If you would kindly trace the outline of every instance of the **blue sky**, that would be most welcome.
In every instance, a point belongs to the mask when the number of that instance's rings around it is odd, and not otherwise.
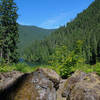
[[[44,28],[50,29],[57,28],[61,26],[66,24],[68,22],[75,18],[78,13],[79,13],[88,7],[94,0],[15,0],[15,2],[16,2],[19,9],[18,12],[19,16],[18,21],[19,24],[26,25],[33,25]]]

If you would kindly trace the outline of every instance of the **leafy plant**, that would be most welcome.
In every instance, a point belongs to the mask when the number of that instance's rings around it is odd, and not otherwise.
[[[82,52],[82,48],[83,42],[79,40],[78,42],[77,40],[74,50],[70,51],[69,51],[65,45],[59,46],[56,47],[55,51],[50,57],[50,61],[49,62],[51,65],[52,66],[56,69],[63,79],[64,78],[65,78],[72,74],[73,72],[72,68],[76,66],[77,66],[78,63],[83,63],[84,62],[84,58]]]

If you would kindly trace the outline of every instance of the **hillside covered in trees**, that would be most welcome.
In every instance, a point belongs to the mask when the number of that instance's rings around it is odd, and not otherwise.
[[[22,50],[33,42],[35,41],[33,40],[40,40],[45,39],[43,38],[51,34],[51,32],[55,31],[52,29],[45,29],[34,26],[20,25],[18,26],[19,32],[19,49],[22,51],[24,51]]]
[[[68,50],[68,51],[72,52],[71,51],[75,50],[77,42],[77,41],[81,41],[79,42],[82,43],[81,48],[82,56],[83,56],[85,60],[84,61],[85,63],[94,64],[98,61],[100,61],[100,0],[95,0],[88,8],[81,13],[77,15],[77,17],[65,26],[63,26],[58,29],[50,35],[43,40],[39,41],[37,41],[32,44],[27,48],[26,48],[24,52],[24,56],[23,56],[25,60],[34,63],[44,63],[44,64],[48,63],[49,60],[51,55],[55,53],[55,49],[57,46],[58,45],[60,49],[62,46],[62,45],[66,46]]]
[[[13,72],[17,71],[25,73],[28,73],[33,72],[39,68],[42,69],[46,68],[48,71],[46,71],[48,74],[50,68],[57,72],[60,76],[60,78],[66,79],[70,76],[76,71],[77,72],[81,72],[82,71],[88,73],[92,72],[96,72],[99,76],[100,74],[100,0],[96,0],[85,10],[82,13],[78,14],[76,18],[70,22],[63,26],[58,29],[48,30],[49,29],[44,29],[37,27],[33,26],[29,26],[19,25],[17,22],[18,15],[17,12],[18,9],[16,3],[12,0],[0,0],[0,72]],[[86,78],[83,78],[88,80],[87,76]],[[37,78],[37,74],[36,72],[36,76]],[[7,77],[5,74],[3,75]],[[54,80],[55,82],[55,78],[53,78]],[[12,76],[11,73],[10,76]],[[40,70],[39,73],[40,75]],[[51,73],[50,76],[52,75]],[[58,84],[57,87],[58,89]]]

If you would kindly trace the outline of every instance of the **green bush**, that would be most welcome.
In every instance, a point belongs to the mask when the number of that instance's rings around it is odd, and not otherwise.
[[[33,67],[31,67],[24,63],[17,63],[19,64],[6,65],[0,65],[0,72],[5,72],[18,71],[26,73],[28,72],[32,72],[34,70]]]
[[[81,63],[82,65],[84,61],[84,58],[82,52],[82,46],[83,42],[79,40],[80,41],[77,41],[75,46],[73,50],[71,51],[69,51],[65,45],[59,46],[56,47],[55,52],[50,56],[49,65],[50,63],[53,68],[54,66],[54,68],[57,72],[58,73],[60,74],[62,78],[66,78],[70,76],[73,72],[72,68],[73,70],[73,67],[78,66],[76,65]]]
[[[16,69],[13,67],[11,67],[6,65],[4,66],[0,66],[0,72],[10,72]]]
[[[25,63],[17,63],[19,64],[6,65],[0,65],[0,72],[5,72],[18,71],[25,73],[29,73],[34,71],[39,68],[48,68],[52,69],[51,66],[43,65],[34,66],[30,66]]]

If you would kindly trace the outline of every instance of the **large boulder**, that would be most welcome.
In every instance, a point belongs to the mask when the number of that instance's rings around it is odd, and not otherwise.
[[[46,68],[41,68],[37,69],[37,71],[42,72],[49,80],[53,82],[55,88],[58,89],[59,88],[59,84],[61,80],[61,78],[54,70]]]
[[[66,98],[66,100],[100,100],[100,77],[95,73],[91,73],[87,74],[83,72],[79,71],[77,71],[69,78],[68,78],[64,84],[63,92],[62,93],[62,97]]]
[[[36,100],[36,98],[38,95],[37,91],[36,91],[34,86],[32,82],[30,81],[31,79],[30,74],[25,74],[17,71],[14,71],[10,72],[0,73],[0,100]]]
[[[17,82],[17,86],[16,84],[17,88],[15,88],[13,92],[10,96],[10,99],[8,100],[41,100],[37,98],[39,97],[39,94],[36,89],[34,84],[33,83],[32,78],[34,77],[30,74],[26,74],[22,76],[21,79],[17,80],[20,82]]]
[[[58,74],[56,74],[56,72],[50,69],[50,70],[46,68],[46,69],[43,68],[42,70],[41,68],[32,73],[25,74],[18,72],[1,73],[0,74],[2,82],[1,81],[0,100],[56,100],[56,95],[57,97],[56,90],[59,88],[60,78]]]
[[[83,72],[79,71],[76,71],[72,76],[67,79],[64,80],[60,78],[60,76],[54,71],[50,69],[44,68],[40,68],[35,71],[36,72],[24,74],[19,72],[12,72],[4,73],[0,73],[0,100],[100,100],[100,77],[95,73],[91,73],[87,74]]]
[[[38,93],[39,93],[40,97],[39,98],[38,96],[39,100],[56,100],[56,89],[60,87],[58,86],[60,82],[60,78],[58,74],[56,74],[56,72],[50,69],[45,68],[41,68],[37,70],[37,71],[32,73],[33,75],[31,76],[33,76],[32,80]]]

